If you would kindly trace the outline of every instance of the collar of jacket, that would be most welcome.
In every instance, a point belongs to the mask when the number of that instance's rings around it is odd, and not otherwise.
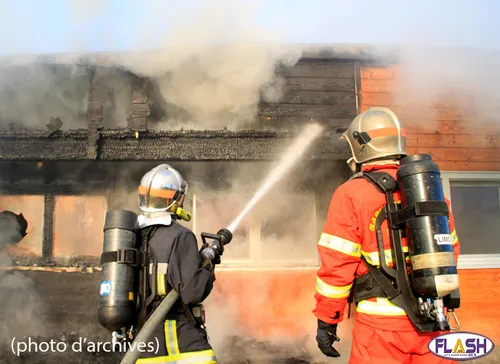
[[[367,171],[365,172],[369,172],[384,169],[398,169],[399,167],[399,162],[394,160],[389,160],[391,161],[381,161],[375,162],[372,164],[364,164],[361,169],[362,172]]]
[[[172,222],[172,218],[171,214],[161,212],[161,213],[142,214],[138,216],[138,224],[140,229],[144,228],[145,227],[155,225],[159,225],[170,226]]]

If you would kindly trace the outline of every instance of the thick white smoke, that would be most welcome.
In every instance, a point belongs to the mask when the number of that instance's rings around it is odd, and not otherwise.
[[[68,67],[49,67],[45,65],[25,66],[16,72],[7,67],[0,75],[0,120],[6,126],[24,126],[41,129],[54,117],[59,117],[63,123],[62,129],[85,127],[90,77],[86,66],[76,66],[75,62],[115,67],[152,79],[157,106],[163,110],[163,115],[157,115],[161,122],[149,127],[165,129],[211,129],[249,127],[256,121],[259,103],[278,101],[282,94],[284,82],[275,71],[280,64],[293,65],[301,55],[301,50],[289,47],[280,33],[275,29],[266,28],[259,20],[259,13],[264,7],[265,1],[245,2],[222,0],[208,0],[181,9],[169,2],[157,0],[144,2],[137,17],[130,26],[135,29],[133,43],[127,52],[81,53],[51,57],[51,62],[62,63]],[[124,127],[130,108],[132,93],[130,82],[125,73],[108,69],[99,69],[98,83],[106,88],[101,94],[105,101],[104,128]],[[90,27],[93,21],[103,20],[103,4],[94,2],[71,1],[73,20],[82,26]],[[98,38],[107,50],[117,49],[119,36],[109,25]],[[78,48],[80,38],[70,33],[67,38],[74,39]],[[89,48],[87,44],[80,44],[79,49]]]

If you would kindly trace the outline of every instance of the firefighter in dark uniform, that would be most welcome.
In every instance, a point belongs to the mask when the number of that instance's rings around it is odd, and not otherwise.
[[[217,363],[216,356],[209,342],[204,322],[204,316],[202,303],[211,292],[215,278],[213,264],[220,263],[220,256],[216,257],[213,262],[209,260],[202,261],[196,238],[191,230],[177,222],[180,217],[188,215],[181,209],[188,190],[188,185],[179,172],[167,164],[161,164],[144,175],[138,188],[139,198],[139,206],[142,212],[138,220],[142,232],[147,234],[150,248],[157,260],[156,297],[139,320],[138,329],[159,304],[161,299],[173,289],[179,294],[179,298],[167,315],[163,324],[157,327],[150,341],[160,341],[160,348],[158,353],[143,352],[136,363],[140,364],[153,363],[197,363],[202,364]]]

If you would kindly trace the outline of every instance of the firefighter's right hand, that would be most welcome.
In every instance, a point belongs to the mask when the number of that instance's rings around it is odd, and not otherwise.
[[[223,246],[222,249],[219,245],[219,244],[210,243],[206,243],[201,246],[199,253],[202,253],[204,249],[209,249],[213,255],[214,256],[211,262],[212,262],[213,266],[221,263],[221,256],[223,252]]]
[[[325,356],[332,357],[339,357],[340,353],[335,349],[334,350],[333,345],[336,341],[340,341],[336,334],[337,330],[337,324],[329,324],[322,321],[318,319],[318,326],[316,339],[318,344],[318,347]]]

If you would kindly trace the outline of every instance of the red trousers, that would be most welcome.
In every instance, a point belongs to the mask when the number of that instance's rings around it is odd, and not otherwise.
[[[353,330],[353,340],[349,364],[445,364],[458,363],[453,360],[440,358],[429,351],[428,344],[432,338],[442,333],[428,333],[423,334],[416,331],[393,331],[375,328],[362,323],[356,319]]]

